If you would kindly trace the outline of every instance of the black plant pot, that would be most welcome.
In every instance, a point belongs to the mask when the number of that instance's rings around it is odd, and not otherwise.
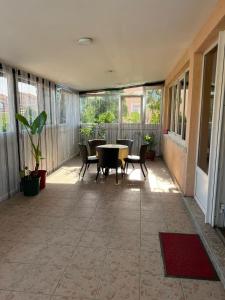
[[[23,178],[22,179],[21,184],[23,189],[24,195],[27,196],[34,196],[38,194],[40,189],[40,177],[37,177],[27,176]]]

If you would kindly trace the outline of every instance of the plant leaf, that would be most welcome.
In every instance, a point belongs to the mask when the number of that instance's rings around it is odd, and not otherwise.
[[[30,129],[30,125],[27,119],[22,115],[17,113],[16,115],[16,119],[25,126],[29,127]]]
[[[33,134],[33,135],[37,133],[40,134],[42,131],[44,126],[45,126],[47,118],[47,115],[45,111],[42,111],[33,122],[31,126],[31,134]]]

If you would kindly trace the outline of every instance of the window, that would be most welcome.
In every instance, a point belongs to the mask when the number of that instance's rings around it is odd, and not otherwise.
[[[10,127],[10,116],[9,105],[8,100],[9,102],[8,93],[8,84],[7,77],[4,76],[4,73],[0,73],[0,132],[5,132],[9,131]]]
[[[141,113],[142,97],[140,96],[123,96],[122,99],[122,122],[125,123],[140,123],[141,121]]]
[[[202,91],[201,117],[200,120],[199,143],[198,156],[198,160],[197,162],[199,167],[207,174],[208,174],[211,145],[212,118],[213,113],[213,109],[215,98],[215,82],[217,55],[217,46],[210,51],[210,52],[206,54],[204,62],[203,84]]]
[[[60,110],[59,121],[60,119],[59,123],[62,124],[66,124],[67,120],[66,115],[66,94],[64,93],[61,94],[60,105]]]
[[[20,79],[18,82],[19,102],[19,109],[21,114],[25,116],[31,121],[32,121],[37,117],[38,113],[38,109],[37,92],[37,84],[33,82],[29,82],[28,80],[24,79],[25,80]]]
[[[177,83],[172,86],[169,90],[170,112],[170,130],[180,136],[184,141],[186,138],[186,133],[187,111],[188,91],[189,77],[189,73],[187,70],[180,78]]]
[[[160,124],[160,115],[162,96],[162,89],[160,88],[151,88],[146,90],[146,108],[145,123],[148,124]]]
[[[119,112],[119,95],[110,93],[109,94],[105,93],[107,94],[86,95],[81,97],[80,103],[81,111],[81,122],[84,123],[116,123],[118,122]]]

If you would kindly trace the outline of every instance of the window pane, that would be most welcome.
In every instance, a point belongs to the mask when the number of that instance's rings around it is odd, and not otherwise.
[[[217,48],[212,49],[205,57],[204,65],[203,86],[201,116],[200,124],[199,139],[198,162],[198,166],[206,173],[208,174],[209,160],[210,155],[211,133],[213,107],[215,95],[215,80],[216,68],[217,52]]]
[[[4,77],[4,73],[0,73],[0,132],[5,132],[9,131],[10,127],[10,118],[9,105],[8,100],[9,102],[8,95],[8,84],[7,79],[8,78]]]
[[[185,92],[184,79],[181,79],[179,83],[179,92],[177,101],[178,109],[178,125],[177,132],[180,136],[182,132],[183,119],[184,109],[184,100]]]
[[[185,94],[184,109],[183,126],[182,137],[185,141],[186,138],[186,131],[187,115],[187,108],[189,92],[189,72],[186,72],[185,77]]]
[[[174,123],[174,132],[176,132],[177,134],[178,130],[178,97],[179,93],[178,92],[178,87],[176,84],[174,87],[174,96],[173,94],[174,100],[174,109],[173,113]]]
[[[61,94],[60,105],[60,124],[65,124],[67,122],[66,115],[66,94],[64,93]]]
[[[24,80],[19,80],[21,81],[18,81],[19,103],[19,109],[21,114],[26,116],[30,121],[32,121],[37,117],[38,113],[37,91],[37,87],[35,83],[31,83]]]
[[[119,95],[109,93],[109,94],[105,93],[107,94],[101,95],[85,96],[81,97],[80,103],[81,111],[81,122],[84,123],[116,123],[118,122],[119,110]]]
[[[123,98],[122,96],[122,122],[125,123],[140,123],[141,119],[141,103],[142,97],[138,97],[133,96],[129,97],[124,96]]]
[[[146,92],[146,116],[145,120],[146,124],[160,124],[160,114],[162,95],[162,89],[156,88],[152,89],[148,89]]]

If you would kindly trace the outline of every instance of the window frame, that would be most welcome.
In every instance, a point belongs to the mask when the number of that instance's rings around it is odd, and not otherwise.
[[[189,83],[187,86],[187,77],[189,82],[189,73],[190,75],[189,69],[187,69],[168,87],[169,89],[170,112],[169,110],[170,117],[169,132],[172,136],[173,135],[177,136],[176,140],[180,140],[182,143],[186,144],[186,132],[187,128],[186,124],[184,129],[185,120],[184,122],[186,108],[188,101],[189,92],[187,95],[187,87],[189,87]],[[180,106],[181,88],[181,84],[182,80],[184,82],[183,87],[184,91],[183,100],[182,117],[181,126],[181,130],[179,133],[179,118]]]
[[[121,118],[120,116],[121,124],[127,124],[125,125],[132,124],[142,125],[143,123],[144,118],[143,117],[143,113],[144,109],[143,111],[144,96],[142,95],[121,95],[120,100],[120,105],[121,109],[120,112]],[[140,122],[135,123],[129,122],[124,122],[123,119],[123,111],[122,107],[123,107],[122,103],[124,98],[140,98],[141,102],[140,100]]]

